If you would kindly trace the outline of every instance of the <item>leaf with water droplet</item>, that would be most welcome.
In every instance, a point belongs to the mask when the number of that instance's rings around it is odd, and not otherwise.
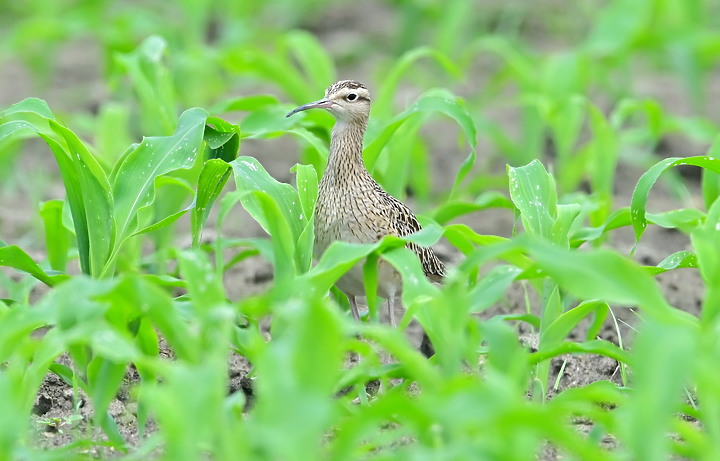
[[[527,165],[518,168],[507,166],[507,172],[511,186],[510,193],[513,202],[519,211],[525,229],[529,234],[542,237],[548,240],[552,240],[552,233],[557,213],[557,199],[554,182],[540,161],[535,160]]]

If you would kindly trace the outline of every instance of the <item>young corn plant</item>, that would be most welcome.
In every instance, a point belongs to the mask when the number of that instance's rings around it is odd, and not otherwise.
[[[28,273],[51,287],[58,287],[46,299],[47,308],[28,311],[29,305],[21,303],[10,314],[21,316],[18,321],[7,317],[8,340],[41,327],[56,327],[44,337],[35,361],[39,366],[46,365],[45,372],[32,368],[16,377],[26,381],[24,394],[15,398],[18,407],[13,415],[29,415],[34,395],[48,368],[86,393],[93,403],[96,423],[116,446],[122,447],[124,443],[112,418],[106,415],[108,405],[117,392],[130,362],[135,363],[142,376],[152,379],[159,374],[152,365],[144,366],[142,354],[146,354],[149,361],[157,361],[158,337],[152,326],[157,325],[138,311],[142,303],[133,304],[128,298],[143,293],[142,286],[116,277],[116,265],[128,243],[146,233],[154,231],[173,222],[190,210],[202,220],[207,216],[198,211],[196,204],[209,206],[219,192],[217,185],[223,179],[200,173],[195,180],[200,187],[194,203],[183,208],[166,210],[155,205],[157,195],[163,192],[162,185],[172,181],[191,190],[198,188],[189,181],[193,176],[166,176],[179,169],[200,169],[206,158],[216,156],[228,161],[236,156],[239,137],[231,125],[210,117],[201,109],[186,111],[180,118],[174,135],[145,138],[141,144],[131,146],[107,175],[78,136],[57,121],[44,102],[36,99],[29,99],[15,105],[0,114],[0,129],[2,140],[37,135],[46,141],[57,162],[66,187],[66,199],[46,202],[42,208],[50,269],[44,269],[17,246],[4,244],[0,248],[0,264]],[[70,233],[74,234],[81,272],[91,278],[68,276],[68,253],[70,246]],[[51,362],[64,351],[69,352],[74,364],[73,369]],[[124,266],[122,272],[133,273],[137,267],[136,261],[132,269]],[[87,300],[71,295],[76,291],[88,296]],[[123,335],[125,343],[114,343],[118,334]],[[20,357],[10,362],[23,367]],[[112,297],[104,297],[120,286]],[[10,348],[7,352],[9,361],[13,353]],[[215,128],[205,125],[214,122]]]

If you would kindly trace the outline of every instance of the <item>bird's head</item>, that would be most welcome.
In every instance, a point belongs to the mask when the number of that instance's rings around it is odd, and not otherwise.
[[[324,98],[320,100],[306,104],[296,108],[286,115],[286,118],[298,112],[310,109],[319,108],[327,109],[338,121],[345,122],[366,122],[369,116],[370,106],[370,95],[367,87],[358,81],[350,80],[343,80],[332,85],[326,90]]]

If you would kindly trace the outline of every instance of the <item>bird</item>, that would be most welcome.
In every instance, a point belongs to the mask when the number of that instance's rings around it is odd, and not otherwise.
[[[335,122],[331,135],[328,163],[318,186],[318,196],[314,213],[315,225],[314,255],[318,259],[331,243],[338,241],[367,244],[376,242],[388,235],[403,237],[421,230],[421,226],[413,212],[403,203],[385,191],[369,173],[363,161],[363,140],[369,118],[371,103],[370,92],[365,85],[355,80],[341,80],[329,86],[322,99],[302,105],[289,112],[286,117],[311,109],[324,109],[334,116]],[[400,275],[388,262],[380,258],[378,262],[378,295],[386,300],[390,325],[396,326],[394,310],[395,298],[401,294],[402,282]],[[348,297],[352,315],[356,322],[360,320],[356,297],[365,295],[363,269],[357,264],[336,282],[336,286]],[[438,282],[445,276],[445,267],[431,247],[423,247],[410,242],[406,246],[418,256],[425,274],[430,280]]]

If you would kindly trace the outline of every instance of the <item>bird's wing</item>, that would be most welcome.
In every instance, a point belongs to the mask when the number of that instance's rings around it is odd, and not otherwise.
[[[416,217],[410,209],[400,201],[383,191],[383,200],[387,208],[391,224],[396,236],[403,237],[422,230],[422,227]],[[425,274],[433,280],[438,280],[445,276],[445,268],[443,263],[436,256],[432,248],[420,246],[410,242],[407,247],[417,254],[420,259]]]

